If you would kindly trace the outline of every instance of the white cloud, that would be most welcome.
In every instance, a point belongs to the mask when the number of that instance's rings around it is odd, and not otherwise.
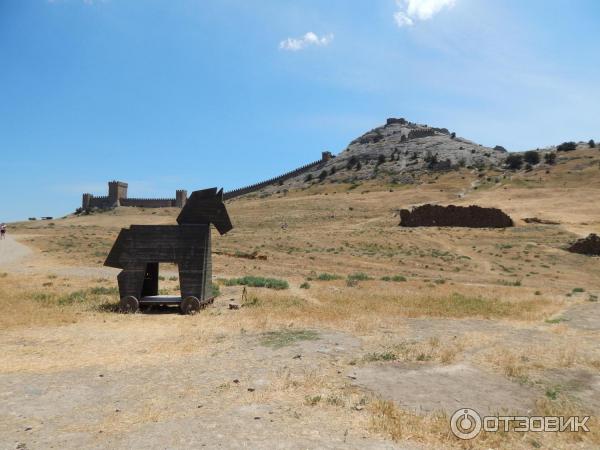
[[[279,47],[281,50],[294,51],[298,51],[303,49],[309,46],[326,46],[332,42],[334,35],[330,33],[330,34],[320,37],[313,32],[307,32],[303,37],[299,38],[288,38],[280,42]]]
[[[394,15],[395,22],[399,27],[412,26],[416,20],[428,20],[445,8],[450,8],[454,6],[457,0],[396,0],[399,9]]]

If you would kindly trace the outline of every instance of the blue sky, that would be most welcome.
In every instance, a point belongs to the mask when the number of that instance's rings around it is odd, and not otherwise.
[[[342,151],[353,138],[395,116],[446,128],[482,144],[522,150],[573,140],[600,139],[600,1],[570,0],[326,0],[0,0],[0,222],[36,216],[66,214],[79,206],[83,191],[104,195],[108,179],[128,180],[130,196],[174,196],[175,189],[223,186],[227,190],[267,178],[319,158],[321,150]]]

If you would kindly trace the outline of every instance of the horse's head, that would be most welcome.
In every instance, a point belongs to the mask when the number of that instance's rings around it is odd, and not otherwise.
[[[222,236],[233,228],[230,219],[223,201],[223,189],[217,191],[217,187],[203,190],[195,191],[190,196],[177,219],[177,221],[180,225],[187,224],[213,224]]]

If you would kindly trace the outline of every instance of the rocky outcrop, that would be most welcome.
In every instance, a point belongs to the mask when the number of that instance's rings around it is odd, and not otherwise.
[[[592,232],[588,237],[584,238],[578,240],[568,248],[568,251],[581,254],[596,256],[600,256],[600,237]]]
[[[411,211],[404,209],[400,211],[401,222],[399,226],[408,227],[429,227],[433,226],[446,227],[494,228],[498,228],[513,227],[513,220],[501,210],[494,208],[484,208],[474,205],[467,207],[456,206],[452,205],[446,206],[432,205],[428,204],[415,208]]]

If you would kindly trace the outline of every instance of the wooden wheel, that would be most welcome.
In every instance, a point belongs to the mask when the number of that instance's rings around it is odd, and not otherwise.
[[[193,296],[189,296],[184,299],[181,304],[180,307],[182,314],[194,314],[201,309],[201,304],[198,298]]]
[[[139,307],[139,302],[136,297],[132,296],[127,296],[120,299],[120,308],[122,312],[127,313],[134,313],[138,311]]]

